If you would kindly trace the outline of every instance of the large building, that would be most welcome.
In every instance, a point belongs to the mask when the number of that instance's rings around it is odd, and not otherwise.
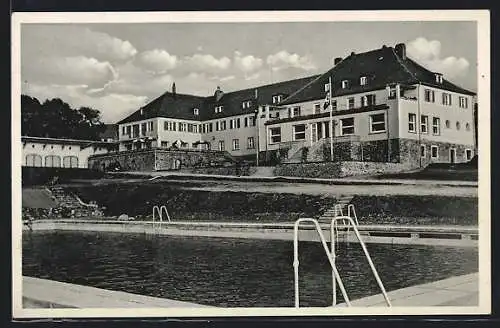
[[[165,93],[118,123],[119,151],[153,148],[204,149],[226,151],[232,155],[260,159],[278,156],[281,161],[317,161],[340,160],[407,163],[411,166],[421,166],[431,162],[462,162],[470,160],[475,154],[474,107],[473,101],[475,94],[446,80],[440,72],[431,72],[406,56],[405,44],[399,44],[394,47],[384,46],[376,50],[335,59],[334,67],[323,74],[227,93],[218,88],[212,96],[204,97],[176,93],[175,84],[170,92]]]

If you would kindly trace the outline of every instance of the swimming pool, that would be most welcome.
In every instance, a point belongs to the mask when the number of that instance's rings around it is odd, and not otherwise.
[[[55,231],[23,233],[23,275],[133,293],[223,307],[293,307],[293,245],[291,241],[171,236],[158,236],[128,233]],[[388,291],[478,271],[478,248],[464,248],[436,246],[369,244],[368,249],[383,282]],[[312,242],[300,242],[300,290],[301,306],[331,306],[331,274],[330,267],[320,243]],[[380,293],[358,243],[344,243],[338,250],[338,267],[350,298],[355,299]],[[343,300],[339,292],[338,301]]]

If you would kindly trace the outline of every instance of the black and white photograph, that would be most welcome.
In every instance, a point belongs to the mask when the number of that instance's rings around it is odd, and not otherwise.
[[[86,13],[14,13],[12,23],[12,186],[13,314],[15,318],[268,316],[401,314],[487,314],[491,312],[489,159],[490,71],[490,25],[488,11],[434,11],[366,11]]]

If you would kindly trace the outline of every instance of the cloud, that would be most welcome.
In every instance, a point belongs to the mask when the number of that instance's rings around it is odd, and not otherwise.
[[[140,53],[137,60],[138,64],[147,70],[156,73],[163,73],[176,67],[178,63],[177,57],[168,53],[168,52],[164,50],[155,49]]]
[[[252,55],[242,56],[242,54],[238,51],[236,51],[234,55],[234,59],[236,68],[237,68],[243,72],[248,73],[256,70],[262,67],[263,63],[263,61],[261,58],[255,57]]]
[[[33,55],[49,56],[53,55],[70,57],[73,56],[81,56],[92,57],[102,61],[124,61],[134,57],[137,53],[136,48],[128,41],[117,38],[105,33],[94,31],[89,28],[80,26],[55,24],[51,25],[43,24],[29,24],[22,27],[21,44],[24,53]]]
[[[443,73],[446,78],[454,78],[461,77],[466,75],[470,65],[466,59],[462,57],[459,58],[452,56],[441,58],[441,42],[437,40],[428,40],[423,37],[419,37],[407,44],[407,52],[408,56],[432,71]]]
[[[105,94],[98,97],[89,96],[87,86],[83,85],[57,85],[55,84],[49,85],[30,84],[24,88],[23,93],[33,96],[42,102],[47,99],[60,98],[74,108],[88,106],[96,109],[101,112],[101,121],[108,123],[114,123],[133,112],[146,103],[148,97],[142,96],[137,96],[129,94],[121,94],[115,93]]]
[[[102,87],[117,77],[117,73],[113,67],[109,62],[101,62],[94,58],[90,58],[83,56],[77,56],[75,57],[39,57],[35,58],[31,61],[25,63],[22,68],[23,79],[29,82],[38,83],[77,85],[86,85],[95,88]]]
[[[287,50],[283,50],[268,56],[266,61],[268,65],[270,65],[272,69],[276,71],[288,68],[298,68],[306,71],[315,70],[317,66],[313,63],[312,59],[307,56],[301,56],[295,53],[291,55]]]
[[[183,64],[187,69],[206,72],[207,71],[214,71],[227,70],[231,64],[231,60],[227,57],[216,58],[212,55],[208,54],[195,54],[192,56],[188,56],[184,58]]]

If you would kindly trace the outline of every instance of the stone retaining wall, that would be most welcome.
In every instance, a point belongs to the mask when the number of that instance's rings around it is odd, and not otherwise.
[[[185,168],[221,166],[230,162],[222,152],[210,151],[196,151],[178,150],[156,149],[141,150],[127,151],[122,152],[91,156],[89,159],[89,167],[101,171],[108,169],[113,166],[118,166],[124,171],[142,171],[177,170]]]
[[[367,162],[347,161],[345,162],[330,162],[308,163],[301,163],[285,164],[277,166],[274,171],[274,176],[306,177],[311,178],[338,178],[362,175],[368,175],[388,173],[395,173],[408,170],[408,165],[399,163]]]

